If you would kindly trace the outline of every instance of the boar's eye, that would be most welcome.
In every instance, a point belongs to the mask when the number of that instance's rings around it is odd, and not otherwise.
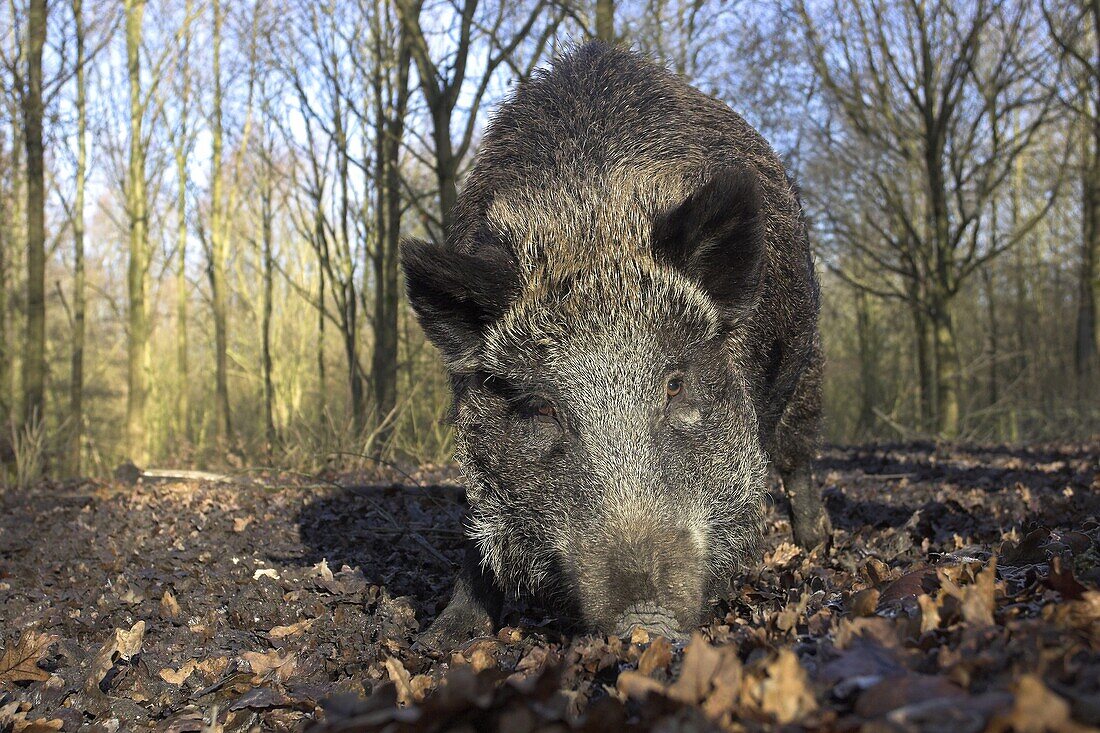
[[[682,394],[684,386],[682,377],[676,376],[671,376],[666,383],[666,394],[668,399],[671,400]]]
[[[539,420],[545,422],[556,422],[558,417],[557,409],[553,403],[544,398],[533,398],[525,404],[522,411],[527,417]]]

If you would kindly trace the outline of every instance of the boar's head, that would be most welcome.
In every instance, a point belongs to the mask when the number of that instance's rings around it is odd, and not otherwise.
[[[760,195],[755,177],[739,169],[720,172],[653,222],[644,256],[605,258],[598,267],[523,267],[509,242],[484,228],[475,247],[456,248],[412,241],[404,244],[403,259],[410,299],[426,333],[441,350],[455,381],[456,453],[469,479],[470,532],[484,562],[505,589],[538,595],[577,615],[590,627],[620,634],[637,624],[665,634],[679,634],[699,623],[708,599],[752,553],[759,539],[766,460],[760,445],[737,328],[757,300],[764,264]]]

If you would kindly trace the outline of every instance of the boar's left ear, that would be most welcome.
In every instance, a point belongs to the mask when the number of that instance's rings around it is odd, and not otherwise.
[[[513,256],[498,242],[483,242],[472,252],[461,252],[446,245],[406,238],[401,244],[401,258],[409,300],[425,333],[441,352],[449,367],[455,371],[467,371],[477,367],[473,362],[485,332],[492,323],[501,317],[520,290],[517,265]]]
[[[764,233],[761,210],[762,203],[759,183],[753,171],[742,168],[726,168],[716,174],[679,204],[656,220],[653,232],[654,255],[675,267],[700,285],[711,297],[728,319],[734,320],[752,307],[756,298],[764,264]]]

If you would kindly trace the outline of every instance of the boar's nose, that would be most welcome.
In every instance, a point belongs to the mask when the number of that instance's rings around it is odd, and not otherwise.
[[[626,609],[616,622],[615,633],[619,636],[627,636],[636,628],[641,628],[655,636],[663,636],[674,641],[685,639],[687,635],[680,629],[680,625],[673,612],[661,606],[651,603],[636,603]]]

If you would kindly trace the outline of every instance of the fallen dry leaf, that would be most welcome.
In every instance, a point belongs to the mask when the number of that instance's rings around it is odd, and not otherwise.
[[[1080,599],[1049,606],[1043,609],[1044,618],[1062,628],[1082,632],[1096,644],[1100,645],[1100,610],[1100,591],[1093,590],[1084,593]]]
[[[412,704],[415,700],[415,693],[411,685],[410,675],[399,660],[390,656],[385,661],[385,666],[391,680],[394,684],[397,690],[397,699],[400,704],[406,706]]]
[[[42,681],[49,679],[49,673],[37,666],[38,661],[44,657],[49,646],[55,641],[57,637],[38,633],[33,630],[26,630],[14,644],[9,644],[0,658],[0,684],[6,683]]]
[[[261,677],[273,672],[279,680],[285,681],[293,675],[297,664],[297,656],[293,653],[283,654],[276,650],[266,652],[258,652],[250,651],[244,652],[240,655],[248,664],[254,675]]]
[[[784,541],[778,545],[774,551],[765,555],[764,561],[765,565],[775,568],[785,567],[787,565],[801,554],[801,549],[792,543]]]
[[[619,692],[628,697],[636,699],[644,699],[649,693],[665,694],[666,686],[660,682],[635,670],[628,670],[621,673],[617,679],[616,686]]]
[[[1083,733],[1090,730],[1094,730],[1078,724],[1072,720],[1069,704],[1062,698],[1049,690],[1040,678],[1032,674],[1023,674],[1013,686],[1014,698],[1011,710],[994,718],[988,729],[993,733],[999,733],[1010,730],[1016,733]]]
[[[169,668],[161,669],[158,674],[162,679],[171,684],[180,685],[196,670],[198,664],[195,660],[191,660],[177,670]]]
[[[144,637],[146,626],[144,620],[136,622],[129,630],[116,629],[98,651],[92,663],[86,682],[86,687],[90,691],[96,688],[103,690],[104,683],[109,681],[109,676],[117,661],[130,662],[140,651]]]
[[[862,617],[873,615],[879,603],[880,595],[880,591],[875,588],[866,588],[854,594],[849,601],[849,607],[853,616]]]
[[[702,701],[710,691],[712,680],[722,661],[722,653],[709,644],[701,634],[695,633],[686,649],[680,675],[670,688],[670,695],[684,702],[692,704]]]
[[[278,640],[293,636],[309,629],[315,623],[316,619],[306,619],[290,625],[273,627],[269,632],[270,637]]]
[[[174,619],[181,617],[182,611],[175,596],[170,590],[166,589],[164,592],[160,601],[160,612],[163,617]]]
[[[817,703],[806,674],[797,657],[789,648],[779,649],[778,656],[765,667],[766,676],[751,683],[750,687],[762,712],[772,715],[780,724],[787,724],[803,718],[817,709]]]
[[[672,646],[666,638],[659,636],[652,641],[650,645],[640,657],[638,671],[645,675],[650,676],[657,670],[666,668],[672,659]]]

